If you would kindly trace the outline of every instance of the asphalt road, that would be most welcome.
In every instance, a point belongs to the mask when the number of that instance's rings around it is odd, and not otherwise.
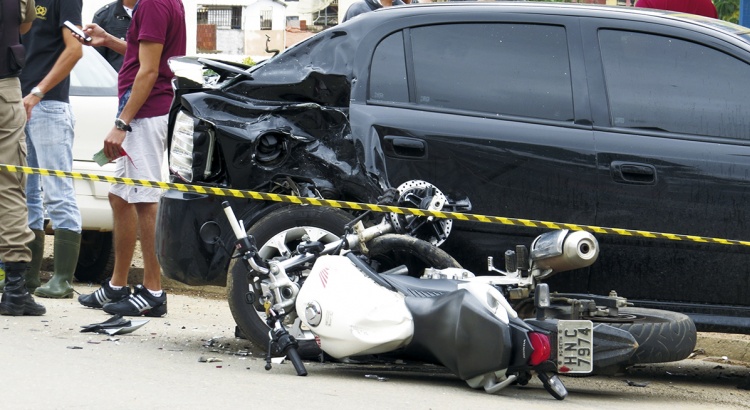
[[[495,396],[471,389],[463,382],[439,367],[405,363],[376,364],[306,363],[309,376],[297,377],[290,363],[276,364],[266,372],[263,354],[245,340],[234,338],[234,323],[225,301],[192,296],[169,295],[169,314],[163,318],[154,318],[133,334],[112,336],[80,332],[81,326],[101,322],[109,318],[103,311],[81,307],[75,300],[42,300],[49,312],[43,317],[0,317],[0,372],[2,376],[0,409],[122,409],[145,408],[175,409],[232,408],[328,409],[332,407],[366,409],[462,409],[467,408],[602,409],[731,409],[750,408],[750,367],[741,363],[721,363],[720,359],[693,359],[666,365],[639,367],[622,376],[573,378],[563,379],[571,394],[562,402],[554,400],[535,379],[526,387],[511,386]],[[88,293],[95,289],[77,284],[77,291]]]

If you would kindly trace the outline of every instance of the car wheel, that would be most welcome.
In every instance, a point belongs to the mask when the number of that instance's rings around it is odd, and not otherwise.
[[[96,283],[100,282],[104,279],[111,276],[114,268],[114,261],[113,238],[112,232],[88,231],[82,231],[79,255],[74,275],[77,281],[88,283]]]
[[[697,334],[695,324],[687,315],[670,311],[641,308],[620,308],[619,313],[621,319],[607,324],[627,331],[633,335],[639,346],[631,358],[629,364],[640,364],[669,362],[682,360],[688,357],[694,350],[697,339]]]
[[[269,214],[250,227],[247,232],[254,237],[259,256],[265,260],[288,255],[296,249],[297,245],[303,241],[303,237],[327,243],[337,240],[344,232],[344,227],[353,217],[344,211],[331,208],[294,206],[280,209]],[[234,258],[229,266],[227,278],[228,296],[230,310],[242,334],[258,347],[266,351],[269,339],[269,328],[266,323],[266,316],[261,297],[252,285],[251,278],[244,266]],[[303,358],[312,358],[321,353],[311,334],[310,340],[299,339],[299,352]],[[302,271],[293,273],[298,284],[301,285],[309,271],[309,267]],[[297,314],[287,309],[286,327],[291,327]],[[265,293],[266,281],[261,281],[260,286]]]
[[[370,259],[378,263],[378,270],[382,272],[404,264],[408,268],[409,276],[420,277],[426,268],[444,269],[449,268],[461,268],[460,264],[446,252],[430,243],[407,235],[387,234],[375,238],[367,243]]]

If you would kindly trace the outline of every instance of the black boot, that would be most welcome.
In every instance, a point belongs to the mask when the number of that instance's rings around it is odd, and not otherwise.
[[[28,264],[25,262],[5,262],[6,279],[4,292],[0,301],[0,314],[4,315],[15,316],[29,315],[30,316],[40,316],[46,314],[46,307],[36,303],[31,295],[26,288],[25,283],[24,274],[27,269]]]

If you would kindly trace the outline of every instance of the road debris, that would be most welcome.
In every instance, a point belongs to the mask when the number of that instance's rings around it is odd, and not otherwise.
[[[113,316],[104,322],[81,326],[82,328],[81,332],[93,332],[107,334],[111,336],[121,334],[127,334],[133,332],[150,321],[147,319],[136,319],[130,320],[124,318],[118,314]]]
[[[382,377],[374,374],[366,374],[364,378],[375,379],[378,381],[384,382],[390,380],[386,377]]]
[[[625,379],[627,380],[623,380],[629,385],[627,386],[638,387],[647,387],[649,384],[649,382],[636,382],[632,381]]]

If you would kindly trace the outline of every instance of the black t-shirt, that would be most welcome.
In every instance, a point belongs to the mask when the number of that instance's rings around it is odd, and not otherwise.
[[[26,49],[26,65],[20,76],[22,87],[23,95],[27,95],[50,71],[65,47],[63,35],[70,35],[62,23],[67,20],[78,26],[81,26],[82,0],[35,0],[37,17],[34,21],[30,30],[22,36],[22,42]],[[44,100],[53,100],[69,102],[69,76],[62,81],[51,90],[47,90]]]
[[[110,34],[122,40],[125,40],[127,31],[131,21],[131,16],[125,11],[121,1],[115,1],[100,8],[95,14],[92,22],[97,24]],[[124,56],[106,47],[96,47],[96,49],[110,64],[117,72],[122,65]]]

